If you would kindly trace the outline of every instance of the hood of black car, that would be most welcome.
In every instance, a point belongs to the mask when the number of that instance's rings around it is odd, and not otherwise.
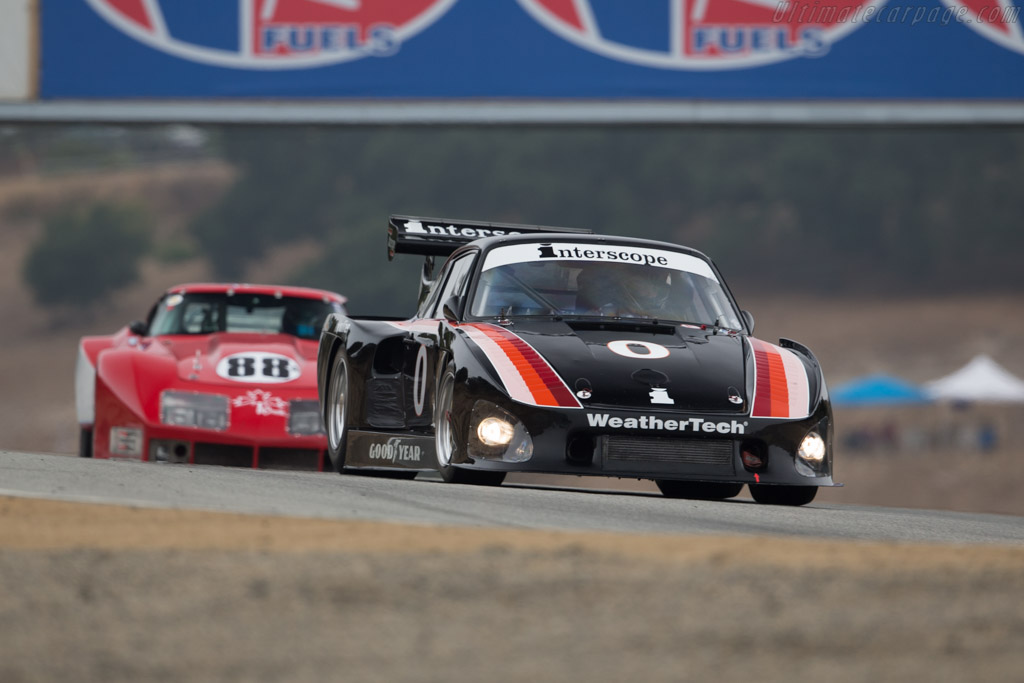
[[[597,322],[579,321],[557,321],[517,322],[508,328],[542,355],[584,406],[659,409],[741,414],[750,410],[746,390],[746,357],[744,340],[739,334],[708,328],[640,322]]]

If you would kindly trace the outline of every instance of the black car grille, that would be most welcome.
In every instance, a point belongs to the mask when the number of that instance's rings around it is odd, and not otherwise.
[[[715,440],[679,439],[647,437],[609,436],[604,439],[603,452],[605,469],[640,469],[651,467],[659,471],[676,471],[690,473],[735,474],[734,449],[732,441]]]

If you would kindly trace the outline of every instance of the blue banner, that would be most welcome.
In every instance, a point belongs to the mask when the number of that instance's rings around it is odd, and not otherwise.
[[[1011,100],[1024,98],[1024,36],[1020,14],[1024,0],[42,0],[40,12],[41,57],[40,90],[41,99],[199,98],[208,99],[448,99],[452,98],[610,100]]]

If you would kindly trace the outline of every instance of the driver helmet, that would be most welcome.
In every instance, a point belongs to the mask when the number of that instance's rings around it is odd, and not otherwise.
[[[644,267],[633,267],[623,274],[621,282],[626,299],[625,303],[639,312],[656,313],[663,309],[668,300],[670,291],[670,274],[664,269]]]

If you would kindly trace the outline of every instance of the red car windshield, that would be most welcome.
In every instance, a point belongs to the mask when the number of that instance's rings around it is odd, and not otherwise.
[[[323,322],[330,312],[343,312],[340,304],[313,299],[256,294],[196,293],[192,294],[169,294],[157,304],[149,323],[149,336],[184,334],[210,334],[219,332],[282,333],[306,339],[318,339]]]

